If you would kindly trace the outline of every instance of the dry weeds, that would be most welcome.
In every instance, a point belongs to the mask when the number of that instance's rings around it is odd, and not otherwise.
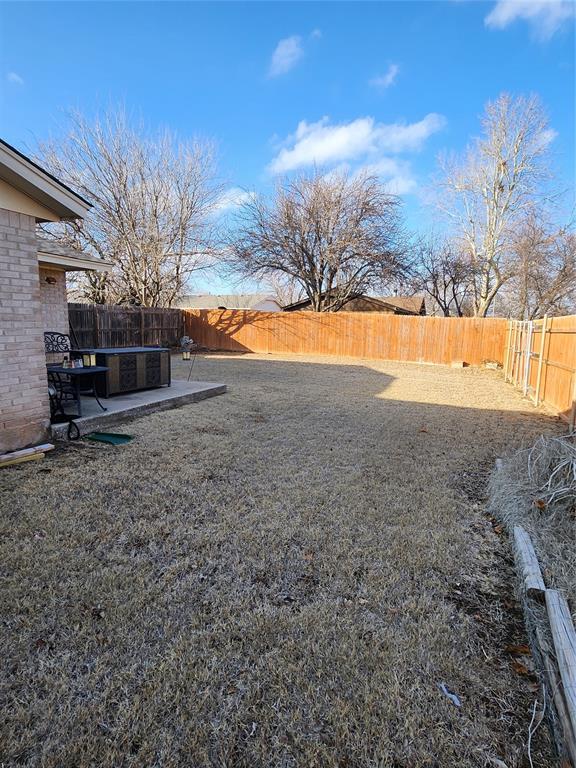
[[[405,364],[298,357],[222,355],[198,359],[194,377],[227,382],[228,395],[137,420],[119,427],[137,439],[119,448],[84,443],[60,449],[41,462],[2,470],[1,563],[3,584],[1,761],[6,766],[163,766],[397,768],[506,765],[510,768],[527,765],[525,747],[534,694],[531,678],[517,674],[505,646],[526,641],[511,588],[512,577],[507,546],[483,514],[486,472],[507,447],[533,441],[539,433],[557,430],[556,420],[534,410],[494,373]],[[534,766],[551,766],[550,741],[542,727],[531,745]],[[443,681],[463,703],[459,709],[437,687]]]
[[[491,510],[512,530],[514,525],[522,525],[529,533],[534,544],[549,587],[561,590],[576,611],[576,434],[569,436],[542,437],[531,447],[520,450],[505,458],[501,470],[493,473],[490,483],[491,498],[490,502]]]

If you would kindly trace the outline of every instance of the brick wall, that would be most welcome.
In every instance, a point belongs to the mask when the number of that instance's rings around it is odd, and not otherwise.
[[[42,307],[43,327],[44,331],[55,331],[65,334],[69,334],[69,329],[66,284],[66,271],[42,265],[39,269],[40,281],[40,295]]]
[[[39,269],[40,283],[40,296],[42,308],[43,331],[54,331],[68,335],[69,331],[68,311],[66,285],[66,274],[63,270],[42,265]],[[51,363],[62,362],[63,353],[46,353],[46,362]]]
[[[38,443],[45,439],[49,418],[49,411],[43,338],[44,326],[40,296],[35,219],[30,216],[0,209],[0,453]]]

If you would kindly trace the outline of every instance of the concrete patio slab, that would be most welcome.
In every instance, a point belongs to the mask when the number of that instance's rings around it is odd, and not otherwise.
[[[93,397],[82,397],[83,417],[74,420],[82,435],[127,419],[196,402],[211,397],[226,393],[226,384],[211,382],[189,382],[182,380],[173,380],[171,386],[118,395],[101,400],[107,411],[102,411]],[[57,440],[67,440],[68,424],[52,424],[51,431],[52,437]]]

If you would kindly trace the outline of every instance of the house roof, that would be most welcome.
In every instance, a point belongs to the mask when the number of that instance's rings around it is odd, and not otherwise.
[[[425,306],[425,301],[423,296],[391,296],[375,297],[360,293],[351,294],[346,303],[362,298],[377,304],[381,304],[393,309],[399,314],[421,314]],[[284,307],[284,311],[292,311],[304,307],[309,306],[311,302],[308,298],[305,298]],[[346,311],[346,304],[341,308]]]
[[[200,295],[186,295],[181,297],[177,304],[177,307],[193,309],[217,309],[223,307],[227,309],[253,309],[260,304],[266,301],[271,301],[279,304],[273,295],[264,293],[255,293],[253,294],[241,294],[219,295],[210,294]]]
[[[424,296],[420,295],[412,296],[398,296],[375,297],[369,297],[374,298],[378,301],[406,313],[415,314],[420,314],[425,306],[425,301]]]
[[[44,238],[38,237],[38,259],[39,263],[60,267],[67,271],[84,271],[88,270],[99,271],[106,271],[112,268],[113,264],[100,258],[76,249],[71,248],[62,244],[57,241]]]
[[[18,150],[0,138],[0,179],[49,210],[55,213],[60,220],[67,220],[81,218],[87,213],[91,206],[89,202]]]
[[[283,309],[285,311],[291,311],[299,309],[299,308],[308,306],[311,304],[311,300],[306,297],[297,301],[284,306]],[[347,301],[351,301],[354,299],[360,298],[364,294],[358,293],[353,293],[348,297]],[[323,295],[324,297],[325,291]]]

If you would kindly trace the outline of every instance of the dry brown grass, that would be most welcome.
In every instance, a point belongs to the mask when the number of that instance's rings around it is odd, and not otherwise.
[[[534,696],[530,679],[516,674],[504,646],[525,640],[512,593],[508,546],[482,514],[486,473],[503,450],[557,429],[556,421],[528,405],[495,373],[380,362],[228,355],[199,358],[195,376],[228,383],[228,395],[137,420],[118,428],[136,436],[135,442],[116,448],[84,443],[58,450],[41,462],[2,470],[1,563],[3,581],[1,758],[4,766],[161,766],[399,768],[494,765],[499,758],[510,768],[527,765],[525,744]],[[533,741],[534,766],[551,766],[550,743],[542,727]],[[458,710],[436,687],[442,680],[462,699]]]

